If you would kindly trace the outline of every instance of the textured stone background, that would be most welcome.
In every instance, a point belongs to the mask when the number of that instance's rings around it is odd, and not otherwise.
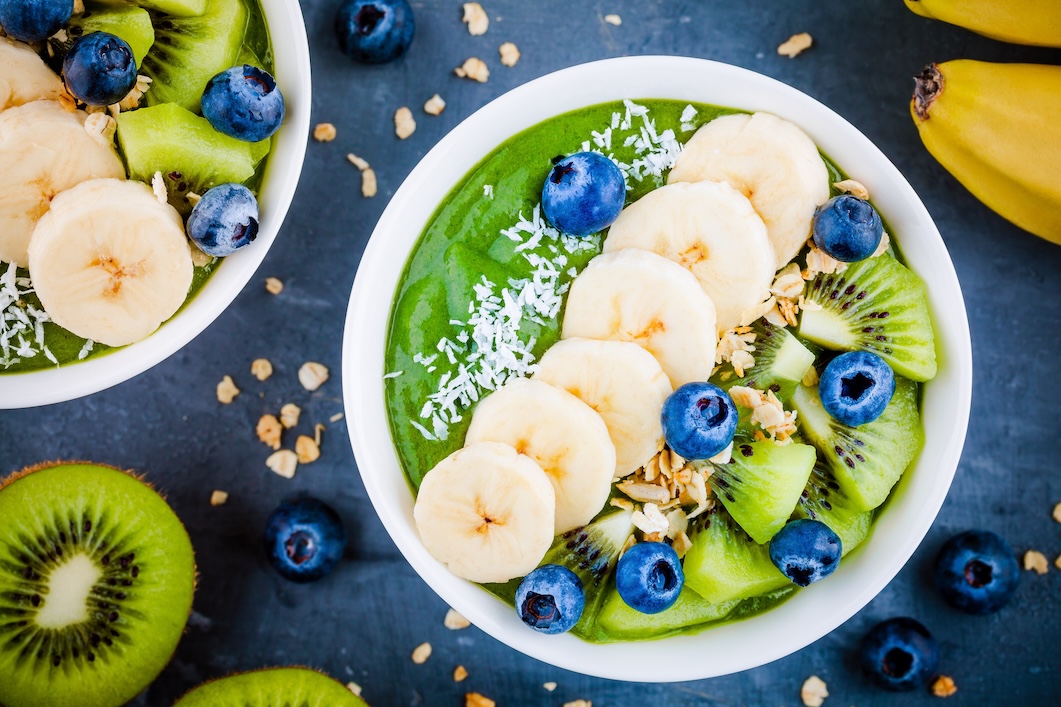
[[[826,3],[815,0],[575,0],[483,0],[493,22],[485,37],[467,35],[458,0],[417,2],[418,37],[405,59],[381,68],[356,65],[338,53],[331,29],[335,1],[302,0],[313,52],[314,122],[331,121],[340,129],[337,142],[311,145],[298,195],[278,241],[252,284],[213,326],[173,358],[118,388],[75,402],[33,410],[0,412],[0,473],[54,456],[90,458],[149,471],[187,525],[198,553],[201,576],[195,618],[172,664],[135,705],[165,705],[203,679],[266,665],[304,662],[361,685],[373,705],[462,705],[465,690],[480,690],[504,707],[559,704],[582,697],[599,707],[647,705],[799,705],[799,685],[813,672],[827,680],[833,705],[892,705],[900,699],[871,688],[853,667],[853,648],[868,625],[893,615],[912,615],[930,627],[942,644],[942,670],[958,682],[954,704],[1058,704],[1061,700],[1059,570],[1042,578],[1025,572],[1013,603],[996,616],[969,618],[947,608],[930,587],[929,574],[933,555],[951,533],[975,526],[999,531],[1020,551],[1036,547],[1054,559],[1061,551],[1061,528],[1049,516],[1061,493],[1054,448],[1058,407],[1053,379],[1061,320],[1061,250],[1016,229],[978,203],[924,151],[907,111],[913,76],[927,62],[960,58],[1061,63],[1061,52],[1003,45],[947,25],[915,17],[897,0]],[[966,296],[972,327],[976,380],[968,442],[951,494],[922,548],[892,584],[847,624],[803,651],[765,667],[720,679],[676,685],[631,685],[581,677],[525,658],[473,628],[453,633],[441,626],[446,607],[406,564],[382,528],[365,496],[342,424],[327,423],[342,407],[338,374],[346,302],[362,249],[389,196],[425,152],[463,118],[499,94],[542,74],[591,59],[642,53],[691,55],[729,62],[773,76],[823,101],[867,134],[897,164],[927,204],[951,250]],[[352,537],[348,558],[331,577],[313,586],[289,585],[267,568],[258,541],[266,515],[283,496],[302,489],[329,499],[341,513]],[[304,429],[326,422],[322,458],[289,482],[263,467],[268,450],[253,437],[256,419],[290,400],[304,406]],[[357,171],[343,160],[349,150],[369,159],[380,178],[380,196],[362,200]],[[333,370],[333,379],[313,395],[300,389],[295,371],[306,360],[322,361]],[[485,85],[456,79],[449,70],[473,54],[485,58],[494,73]],[[814,35],[815,48],[792,60],[775,55],[777,44],[800,30]],[[401,105],[413,106],[419,130],[403,143],[393,136],[392,112]],[[213,388],[223,374],[232,374],[244,392],[230,407],[217,404]],[[504,41],[516,41],[524,56],[515,69],[499,66],[496,47]],[[275,376],[260,384],[248,374],[251,360],[265,356],[275,364]],[[426,117],[419,108],[437,90],[449,103],[441,118]],[[436,653],[426,665],[413,666],[408,654],[421,641],[432,641]],[[263,291],[264,277],[279,276],[287,286],[279,298]],[[215,487],[232,493],[227,507],[211,508],[207,500]],[[472,674],[459,686],[449,676],[459,662]],[[905,704],[935,703],[926,692],[903,698]],[[602,23],[604,13],[620,13],[621,28]],[[551,695],[540,686],[551,679],[560,685]]]

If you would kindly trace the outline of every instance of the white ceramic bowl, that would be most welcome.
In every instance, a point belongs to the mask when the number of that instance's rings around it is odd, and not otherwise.
[[[222,313],[247,284],[265,257],[283,222],[297,187],[308,140],[311,104],[310,57],[305,26],[299,3],[288,0],[259,0],[266,16],[274,55],[275,78],[285,97],[286,119],[276,136],[267,163],[259,197],[261,216],[259,235],[251,246],[225,258],[209,281],[181,311],[145,340],[86,361],[21,373],[0,373],[0,409],[18,409],[66,401],[94,393],[126,381],[164,360],[196,337]]]
[[[511,91],[473,114],[429,152],[399,189],[379,221],[361,262],[353,288],[345,332],[343,373],[347,418],[357,464],[373,505],[395,543],[418,573],[442,598],[481,629],[519,651],[561,668],[611,679],[654,682],[709,678],[763,665],[805,647],[833,630],[867,604],[902,568],[926,534],[946,496],[962,450],[970,407],[972,371],[970,338],[962,294],[947,250],[925,207],[897,169],[864,135],[827,107],[785,84],[743,69],[704,60],[669,57],[633,57],[586,64],[548,75]],[[880,515],[870,538],[828,579],[774,609],[748,619],[652,643],[589,644],[571,635],[545,636],[524,627],[514,609],[473,584],[453,576],[424,550],[413,521],[413,498],[391,441],[384,401],[384,353],[391,300],[407,258],[436,207],[458,180],[495,146],[524,129],[568,110],[623,98],[667,98],[772,112],[801,126],[836,163],[866,185],[896,235],[909,265],[926,281],[937,335],[939,375],[924,388],[923,415],[927,440],[923,451],[903,478]]]

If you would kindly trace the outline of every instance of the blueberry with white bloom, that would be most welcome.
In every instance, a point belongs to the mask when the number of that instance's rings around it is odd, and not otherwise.
[[[542,193],[542,207],[548,221],[561,232],[573,236],[584,237],[600,231],[609,226],[617,219],[625,203],[626,189],[624,176],[615,163],[602,154],[594,152],[579,152],[560,160],[554,165],[544,183]]]
[[[813,239],[818,248],[837,260],[845,262],[856,262],[870,257],[877,250],[883,235],[883,226],[879,214],[869,202],[851,195],[845,194],[831,199],[817,209],[813,219]]]
[[[259,211],[257,202],[252,192],[242,185],[229,183],[220,185],[207,191],[193,209],[187,223],[187,231],[189,236],[203,252],[215,257],[227,256],[246,246],[256,238],[259,230]]]
[[[554,634],[568,631],[577,623],[583,612],[585,599],[582,582],[576,574],[562,565],[551,564],[539,567],[527,575],[521,582],[517,590],[515,600],[516,608],[524,623],[541,633]]]
[[[832,574],[839,565],[842,554],[842,541],[834,531],[820,521],[807,519],[799,519],[788,522],[769,542],[769,555],[773,564],[795,584],[801,587],[806,587]]]

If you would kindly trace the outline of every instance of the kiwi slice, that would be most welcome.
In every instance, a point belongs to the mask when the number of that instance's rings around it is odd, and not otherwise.
[[[818,520],[829,526],[841,538],[842,554],[846,555],[865,540],[869,533],[873,517],[872,511],[860,511],[847,496],[826,464],[819,459],[815,464],[803,494],[796,507],[793,517]]]
[[[740,603],[740,599],[716,603],[708,601],[686,586],[674,604],[662,612],[655,614],[645,614],[629,607],[614,589],[608,593],[599,613],[597,624],[609,639],[619,641],[655,639],[665,637],[690,627],[725,619]]]
[[[592,633],[592,629],[620,554],[627,540],[633,533],[632,511],[620,510],[600,516],[586,526],[558,535],[541,564],[561,564],[572,570],[581,579],[585,595],[585,605],[581,619],[572,630],[575,634],[585,636]]]
[[[114,5],[123,5],[130,3],[152,10],[172,15],[186,17],[203,15],[206,11],[209,0],[99,0],[103,3]]]
[[[70,462],[37,466],[10,476],[0,488],[0,647],[0,704],[16,707],[43,705],[77,705],[81,707],[119,707],[143,690],[169,662],[189,618],[195,582],[195,564],[188,534],[166,502],[149,486],[131,474],[101,465]]]
[[[84,14],[72,16],[66,28],[66,38],[61,40],[57,38],[61,33],[48,39],[50,62],[57,71],[61,70],[63,60],[74,41],[80,37],[94,32],[103,31],[117,36],[129,44],[137,64],[141,64],[154,43],[154,31],[149,13],[140,7],[130,6],[104,6],[87,5]]]
[[[926,288],[922,280],[890,255],[884,254],[849,265],[842,273],[820,274],[809,284],[805,299],[821,306],[820,310],[803,308],[800,320],[799,335],[828,349],[845,351],[864,350],[876,353],[889,363],[896,373],[917,381],[927,381],[935,376],[937,367],[933,331],[929,311]]]
[[[739,525],[758,543],[767,543],[789,519],[805,487],[815,460],[815,449],[808,445],[794,443],[780,446],[768,440],[759,442],[739,442],[735,444],[730,462],[716,465],[708,480],[715,494]]]
[[[856,427],[849,427],[833,419],[822,406],[816,387],[799,386],[791,399],[792,405],[798,413],[797,423],[804,437],[818,449],[822,459],[855,509],[862,511],[872,510],[884,502],[895,484],[924,444],[924,433],[919,416],[917,384],[896,375],[896,390],[887,408],[875,421]]]
[[[340,683],[324,674],[305,667],[286,667],[260,670],[238,674],[205,683],[191,690],[178,700],[174,707],[366,707],[367,703]]]
[[[209,80],[218,73],[233,66],[240,53],[248,25],[249,13],[244,0],[209,0],[205,13],[196,17],[158,16],[155,22],[155,45],[143,60],[142,71],[153,79],[152,88],[144,95],[148,105],[175,103],[193,112],[199,112],[203,92]]]
[[[684,558],[685,585],[709,602],[720,605],[730,601],[761,595],[790,584],[790,580],[775,567],[769,557],[768,548],[755,542],[734,520],[724,506],[717,504],[713,508],[691,522],[688,531],[692,540],[692,546]]]
[[[786,328],[776,327],[762,319],[751,328],[756,337],[754,357],[755,365],[746,371],[743,378],[737,376],[730,363],[723,363],[709,380],[725,390],[735,386],[745,386],[763,390],[773,390],[781,400],[787,400],[813,364],[815,356],[801,341]]]

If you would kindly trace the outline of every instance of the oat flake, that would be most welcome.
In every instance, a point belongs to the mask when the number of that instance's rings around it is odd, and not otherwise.
[[[361,172],[362,178],[361,192],[364,198],[371,198],[377,195],[378,190],[376,174],[373,169],[369,168]]]
[[[362,693],[362,687],[354,682],[348,682],[346,686],[352,693],[360,697]]]
[[[233,380],[230,376],[226,375],[216,387],[216,395],[219,402],[223,404],[230,404],[240,392]]]
[[[496,702],[479,693],[467,693],[465,697],[465,707],[496,707]]]
[[[432,653],[432,647],[430,643],[424,642],[416,647],[412,653],[411,658],[414,663],[418,665],[424,664],[428,660]]]
[[[1024,554],[1023,561],[1023,565],[1024,569],[1033,571],[1039,575],[1045,575],[1048,571],[1048,562],[1044,554],[1035,550],[1029,550]]]
[[[214,490],[211,495],[210,500],[210,505],[214,507],[223,505],[227,502],[229,495],[227,492],[220,490]]]
[[[575,700],[564,703],[563,707],[592,707],[592,702],[587,700],[581,699]]]
[[[264,381],[272,375],[273,369],[271,362],[267,359],[263,358],[259,358],[254,360],[251,365],[251,374],[260,381]]]
[[[511,67],[515,66],[521,57],[521,53],[516,45],[511,42],[505,42],[499,46],[500,62],[507,67]]]
[[[450,608],[447,612],[444,619],[444,625],[447,629],[454,630],[460,630],[468,627],[472,624],[467,619],[454,609]]]
[[[258,422],[256,428],[256,432],[259,440],[274,450],[279,450],[281,445],[282,426],[278,419],[273,415],[267,414],[261,417]]]
[[[869,200],[869,193],[867,188],[861,183],[852,179],[847,179],[833,184],[834,188],[843,193],[850,194],[858,198],[865,200]]]
[[[489,74],[489,70],[484,61],[475,57],[471,57],[465,61],[463,65],[455,69],[454,72],[458,77],[467,78],[482,83],[488,82]]]
[[[777,48],[777,53],[780,55],[794,58],[813,45],[813,39],[809,33],[803,32],[792,36]]]
[[[614,26],[621,26],[622,22],[621,16],[617,14],[608,14],[603,17],[604,22],[610,24]]]
[[[266,466],[279,475],[285,478],[290,479],[294,477],[297,468],[298,460],[297,455],[293,451],[284,449],[275,452],[266,459]]]
[[[812,674],[803,684],[800,692],[801,700],[806,707],[821,707],[825,699],[829,696],[826,683],[817,676]]]
[[[462,21],[468,25],[469,35],[478,36],[485,34],[489,26],[489,18],[483,7],[477,2],[463,3],[463,9],[464,13]]]
[[[404,106],[397,109],[394,116],[395,132],[398,138],[403,140],[411,136],[416,131],[416,124],[411,111],[408,107]]]
[[[305,435],[301,435],[296,439],[295,451],[300,464],[306,464],[311,463],[319,459],[320,455],[319,443],[312,438]]]
[[[300,382],[307,391],[315,391],[321,387],[329,378],[329,369],[322,364],[315,362],[307,362],[299,369],[298,376]]]
[[[549,681],[543,684],[544,689],[550,692],[554,691],[557,687],[557,683]]]
[[[465,680],[468,676],[468,672],[463,665],[458,665],[454,670],[453,674],[453,678],[454,682],[461,682]]]
[[[315,126],[313,133],[313,138],[319,142],[330,142],[336,139],[337,135],[337,129],[332,123],[320,123]]]
[[[283,406],[280,411],[280,421],[285,429],[290,429],[298,425],[301,413],[301,409],[296,405],[292,403],[288,403]]]
[[[277,295],[281,293],[284,287],[282,281],[274,277],[268,277],[265,282],[265,288],[270,294]]]
[[[429,99],[425,103],[423,107],[424,112],[433,116],[437,116],[441,114],[446,106],[445,102],[437,92]]]
[[[938,697],[944,698],[952,696],[958,691],[954,681],[951,677],[944,675],[940,675],[934,682],[931,687],[932,694]]]
[[[1056,522],[1061,523],[1061,503],[1057,503],[1053,508],[1052,517]]]

